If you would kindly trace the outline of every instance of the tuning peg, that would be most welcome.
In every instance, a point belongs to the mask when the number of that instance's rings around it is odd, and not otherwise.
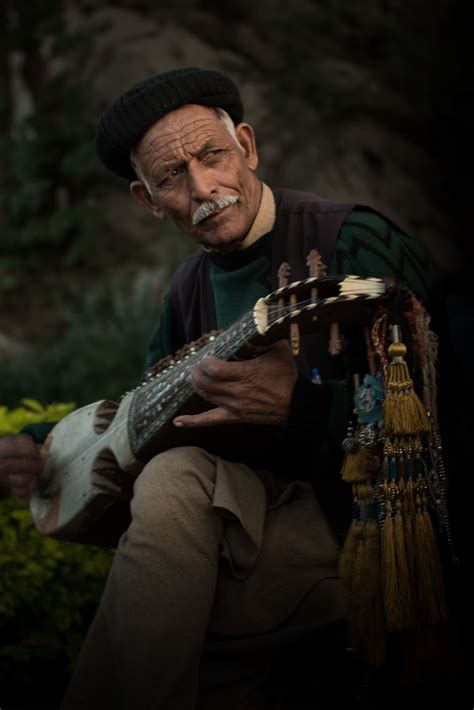
[[[316,249],[312,249],[308,254],[306,261],[307,265],[309,268],[309,276],[318,278],[321,276],[326,275],[327,271],[327,268],[322,259],[320,252]],[[316,304],[318,292],[316,287],[311,288],[311,302]]]
[[[299,325],[296,323],[292,323],[290,326],[290,343],[292,348],[292,352],[295,357],[299,355],[300,347],[300,336]],[[290,297],[290,310],[294,311],[296,309],[297,299],[296,295],[292,294]]]
[[[328,350],[330,355],[334,357],[340,354],[342,348],[342,344],[339,326],[338,322],[333,322],[330,327],[330,334]]]
[[[287,287],[291,268],[288,262],[282,262],[278,270],[278,278],[279,288]],[[285,311],[285,303],[284,298],[280,298],[278,303],[279,307],[279,316],[283,318]]]

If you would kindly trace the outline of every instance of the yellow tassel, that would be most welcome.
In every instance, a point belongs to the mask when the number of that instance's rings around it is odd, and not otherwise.
[[[359,545],[359,554],[361,558],[356,602],[351,622],[351,627],[355,656],[361,661],[370,665],[381,665],[385,659],[385,634],[384,617],[380,568],[380,539],[377,521],[372,520],[365,523],[363,535],[363,543]]]
[[[351,592],[352,590],[352,579],[355,560],[357,550],[362,533],[362,526],[358,521],[353,520],[345,540],[344,546],[339,559],[339,571],[341,579],[346,588]]]
[[[342,468],[342,480],[349,482],[355,482],[367,479],[366,464],[366,452],[364,447],[359,446],[354,450],[346,453]]]
[[[403,358],[406,354],[406,346],[400,342],[393,342],[387,350],[392,359],[390,364],[384,404],[384,427],[387,435],[414,434],[429,431],[430,426],[428,417],[425,408],[413,388],[413,381],[409,373],[408,367]]]
[[[348,622],[349,642],[353,649],[355,657],[362,662],[380,666],[384,659],[385,647],[385,634],[380,566],[380,539],[377,521],[373,517],[375,510],[373,486],[367,485],[354,485],[355,517],[348,535],[341,560],[340,574],[349,592],[349,615]]]
[[[415,500],[417,510],[415,518],[415,527],[417,554],[416,560],[417,572],[417,585],[420,621],[431,624],[446,621],[448,616],[445,599],[444,580],[434,531],[429,513],[427,509],[427,501],[424,495],[417,494]]]
[[[400,615],[399,628],[405,628],[409,626],[412,619],[413,613],[412,577],[408,558],[405,523],[402,513],[402,504],[398,498],[395,505],[396,511],[394,521],[394,537],[397,571],[398,579]]]
[[[416,554],[415,541],[414,520],[415,510],[413,492],[413,482],[409,478],[404,487],[405,493],[402,506],[404,522],[404,527],[405,543],[408,568],[412,584],[416,585],[416,569],[415,560]],[[412,601],[414,602],[414,597]]]
[[[396,631],[399,627],[399,621],[400,617],[398,600],[399,598],[398,579],[395,548],[392,512],[392,507],[391,503],[388,499],[386,502],[386,514],[383,528],[382,541],[383,584],[384,604],[387,622],[387,629]]]
[[[412,479],[410,478],[407,482],[405,488],[405,492],[406,494],[404,499],[405,503],[405,507],[407,515],[411,515],[412,519],[415,511],[414,494],[414,488]]]

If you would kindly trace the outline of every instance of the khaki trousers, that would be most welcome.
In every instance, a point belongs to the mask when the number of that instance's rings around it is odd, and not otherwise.
[[[117,710],[219,710],[257,707],[251,703],[269,669],[273,654],[289,643],[345,616],[345,597],[337,573],[338,549],[308,484],[281,482],[267,472],[255,472],[243,464],[229,463],[194,446],[168,450],[148,463],[135,482],[131,526],[121,538],[99,606],[84,643],[62,706],[64,710],[102,710],[107,707]]]

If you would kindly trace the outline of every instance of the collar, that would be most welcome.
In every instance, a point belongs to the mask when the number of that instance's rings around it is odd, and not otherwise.
[[[240,244],[238,248],[239,251],[247,248],[273,229],[276,217],[276,210],[274,197],[272,191],[266,184],[262,182],[262,192],[260,204],[257,214],[251,227],[245,238]]]

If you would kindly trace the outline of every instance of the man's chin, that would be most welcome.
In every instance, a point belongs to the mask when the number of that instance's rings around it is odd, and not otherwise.
[[[201,229],[196,230],[194,238],[205,250],[224,254],[231,253],[236,250],[244,239],[245,235],[240,232],[236,233],[233,231],[225,232],[225,230],[218,231],[217,229],[214,231]]]
[[[232,238],[224,238],[220,237],[215,239],[204,239],[200,240],[200,245],[207,251],[212,253],[229,254],[237,250],[244,239],[244,236],[240,236]]]

